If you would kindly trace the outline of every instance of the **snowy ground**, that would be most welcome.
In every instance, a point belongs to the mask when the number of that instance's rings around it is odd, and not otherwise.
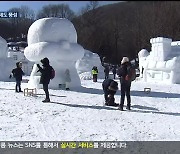
[[[180,124],[179,120],[180,114],[180,85],[164,85],[149,83],[148,84],[141,81],[132,82],[132,111],[121,111],[117,110],[117,107],[111,107],[103,106],[104,97],[101,85],[103,80],[99,79],[97,83],[93,83],[92,80],[82,80],[82,84],[83,88],[76,89],[72,91],[56,90],[50,90],[50,97],[52,102],[48,103],[43,103],[42,101],[45,96],[43,90],[38,90],[38,94],[37,97],[27,97],[22,94],[24,93],[15,93],[14,87],[16,83],[12,82],[0,82],[0,135],[1,141],[62,141],[112,141],[180,141]],[[143,93],[144,87],[150,87],[152,91],[150,94]],[[117,104],[120,100],[120,92],[119,90],[115,97]],[[22,89],[26,88],[26,83],[22,83]]]

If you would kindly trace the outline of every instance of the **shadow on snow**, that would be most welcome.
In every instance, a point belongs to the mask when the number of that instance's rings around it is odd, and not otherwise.
[[[158,109],[151,107],[137,105],[133,105],[132,107],[133,109],[127,112],[133,112],[145,113],[160,114],[165,115],[180,116],[180,113],[164,112],[162,112],[158,111]],[[102,106],[90,106],[86,105],[72,104],[68,104],[57,102],[45,102],[48,103],[58,104],[71,107],[85,108],[102,110],[117,110],[118,112],[118,108],[118,107]],[[143,110],[134,110],[134,108],[141,109]],[[119,111],[120,112],[125,112],[127,111]]]
[[[131,96],[149,97],[165,98],[180,98],[180,94],[176,93],[172,93],[160,92],[156,92],[152,91],[148,94],[143,91],[136,91],[132,90],[131,92]],[[104,94],[103,90],[101,89],[88,88],[84,87],[80,87],[76,88],[70,91],[80,92],[82,93],[97,94]],[[116,94],[116,95],[120,95],[121,91],[119,89]]]
[[[72,104],[68,104],[57,102],[45,102],[48,103],[58,104],[62,105],[72,107],[87,108],[94,109],[102,110],[100,109],[111,110],[118,110],[116,106],[116,108],[114,107],[99,106],[90,106],[86,105]]]
[[[154,92],[152,91],[148,94],[143,91],[131,91],[131,95],[134,96],[149,97],[165,98],[180,98],[180,94],[174,93],[159,92]]]

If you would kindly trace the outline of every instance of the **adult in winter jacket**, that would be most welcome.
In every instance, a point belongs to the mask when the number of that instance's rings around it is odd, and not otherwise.
[[[13,69],[11,74],[12,74],[10,77],[13,75],[13,76],[16,80],[15,92],[23,92],[21,89],[21,85],[22,77],[24,74],[24,72],[22,70],[22,62],[17,62],[16,65],[17,68]]]
[[[115,81],[111,79],[105,79],[102,84],[103,90],[104,91],[105,105],[110,106],[117,106],[119,105],[115,103],[115,99],[114,96],[116,92],[118,89],[118,83]]]
[[[45,100],[41,101],[44,102],[50,102],[48,87],[48,85],[50,82],[52,70],[53,69],[49,64],[49,60],[47,57],[41,60],[41,61],[43,68],[38,64],[37,63],[37,68],[38,66],[39,70],[37,70],[41,72],[40,84],[43,84],[43,89],[45,93],[46,97]]]
[[[97,80],[98,70],[96,66],[95,65],[92,69],[93,81],[93,82],[97,82]]]
[[[105,79],[108,79],[109,77],[109,66],[105,66],[104,72],[105,74]]]
[[[131,65],[130,61],[129,63],[129,58],[127,57],[123,57],[122,61],[121,62],[121,66],[119,68],[117,73],[120,79],[121,87],[121,99],[119,108],[122,112],[123,110],[125,96],[126,94],[127,100],[127,109],[130,110],[131,104],[130,90],[131,86],[131,81],[125,79],[126,76],[128,72],[127,69],[127,67]]]
[[[116,76],[116,69],[115,65],[112,69],[114,80]]]
[[[66,90],[70,90],[69,87],[69,85],[71,81],[70,73],[69,69],[66,69],[65,72],[65,80],[66,86]]]

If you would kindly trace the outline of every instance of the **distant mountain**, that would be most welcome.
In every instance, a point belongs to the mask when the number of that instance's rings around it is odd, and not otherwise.
[[[99,7],[93,10],[87,12],[81,16],[77,17],[72,21],[77,31],[78,35],[78,42],[85,48],[89,50],[94,51],[102,57],[106,57],[110,63],[119,63],[123,56],[128,56],[132,59],[134,59],[142,48],[146,48],[149,52],[151,49],[150,39],[159,36],[171,38],[179,41],[180,33],[179,23],[180,21],[180,14],[178,10],[180,9],[180,1],[128,1],[126,2],[121,2],[107,5]]]

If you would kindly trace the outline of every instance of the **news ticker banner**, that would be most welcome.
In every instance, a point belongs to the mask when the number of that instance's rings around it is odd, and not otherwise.
[[[94,153],[98,154],[100,153],[119,154],[119,153],[134,154],[180,154],[180,142],[178,141],[0,141],[0,153],[5,154],[36,154],[50,154],[64,154],[73,153],[90,154]]]
[[[0,18],[18,18],[19,16],[18,12],[0,12]]]

